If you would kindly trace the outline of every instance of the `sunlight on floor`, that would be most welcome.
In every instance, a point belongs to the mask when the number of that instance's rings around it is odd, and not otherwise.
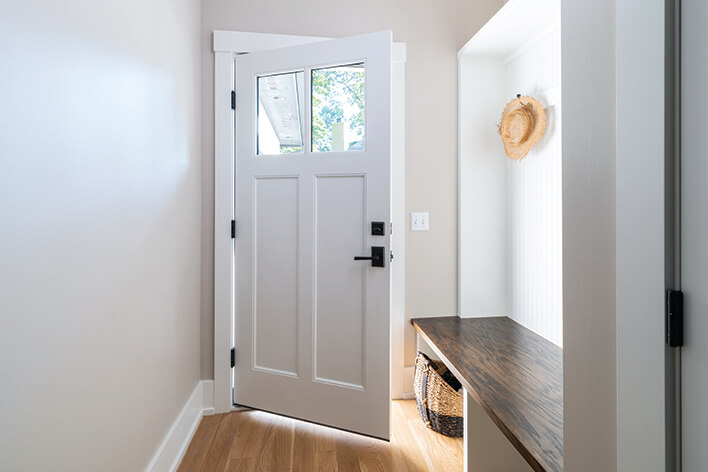
[[[449,438],[428,430],[420,419],[413,400],[392,402],[392,436],[391,443],[259,411],[251,410],[204,417],[179,468],[180,472],[205,471],[253,471],[257,470],[288,471],[371,471],[432,472],[461,471],[463,460],[462,439]]]

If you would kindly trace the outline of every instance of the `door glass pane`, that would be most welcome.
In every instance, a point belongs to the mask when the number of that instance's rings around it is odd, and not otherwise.
[[[262,155],[272,155],[292,153],[299,153],[303,151],[304,93],[304,71],[257,77],[258,100],[257,125],[257,154]]]
[[[312,152],[322,152],[363,150],[365,141],[365,67],[363,63],[312,70]]]

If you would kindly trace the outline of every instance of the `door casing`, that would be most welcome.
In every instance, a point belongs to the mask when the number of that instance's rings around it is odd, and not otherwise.
[[[230,97],[235,83],[235,55],[323,41],[331,38],[242,32],[217,31],[213,34],[215,62],[214,67],[214,138],[215,142],[214,161],[214,377],[214,397],[213,401],[215,413],[229,412],[234,408],[232,400],[233,370],[230,366],[230,349],[234,346],[235,282],[234,249],[230,223],[234,216],[234,174],[235,140],[234,115],[231,105]],[[394,256],[391,272],[391,393],[393,398],[402,398],[405,391],[406,378],[411,376],[404,364],[403,350],[404,322],[404,225],[405,221],[404,192],[404,71],[406,56],[406,43],[394,43],[392,53],[392,92],[391,215],[393,226],[391,245]]]
[[[665,344],[665,289],[680,289],[679,270],[676,265],[678,240],[675,233],[678,152],[677,143],[677,66],[673,61],[678,53],[678,1],[654,2],[629,0],[616,3],[615,45],[616,89],[616,186],[616,310],[617,470],[676,471],[680,468],[678,424],[680,419],[676,414],[677,363],[680,351]]]

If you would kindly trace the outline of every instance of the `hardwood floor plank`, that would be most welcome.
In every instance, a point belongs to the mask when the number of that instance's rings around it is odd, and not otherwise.
[[[269,426],[263,439],[260,454],[258,458],[256,471],[263,472],[276,470],[286,472],[292,471],[293,455],[294,420],[289,418],[267,415],[270,417],[264,420],[269,422]]]
[[[272,453],[271,446],[268,442],[267,438],[271,436],[273,427],[276,420],[275,416],[259,411],[254,410],[243,412],[245,416],[240,421],[248,421],[253,425],[244,433],[245,439],[243,447],[245,450],[241,452],[240,469],[246,472],[252,472],[263,470],[262,465],[269,463]]]
[[[380,440],[366,438],[368,440],[356,446],[360,471],[362,472],[389,472],[394,471],[395,466],[392,452],[393,448],[390,443]]]
[[[315,470],[315,463],[314,459],[315,451],[315,438],[314,425],[308,422],[296,421],[294,427],[293,462],[293,472],[309,472]]]
[[[442,472],[462,470],[462,440],[444,437],[425,428],[419,417],[413,401],[393,401],[392,406],[392,441],[388,442],[254,410],[250,410],[206,417],[199,426],[179,468],[179,472],[253,472],[257,471],[330,472]]]
[[[413,419],[420,419],[420,415],[417,408],[415,400],[411,400],[407,401],[403,400],[395,401],[392,402],[394,406],[398,406],[402,415],[402,418],[407,421]]]
[[[202,417],[198,427],[178,469],[178,472],[185,472],[201,470],[212,443],[214,439],[217,428],[225,415],[213,415]]]
[[[430,471],[435,471],[441,468],[445,470],[462,470],[464,447],[462,438],[452,438],[439,434],[428,429],[421,420],[415,401],[394,401],[393,409],[400,409],[401,419],[393,424],[394,435],[398,423],[405,422],[407,426],[406,430],[410,432],[411,436],[405,443],[412,445],[406,450],[417,451],[425,458],[425,462],[429,468],[432,463],[435,467]],[[444,454],[445,460],[441,462],[435,457],[436,453]]]
[[[239,412],[233,412],[229,415],[232,422],[233,422],[232,429],[234,437],[231,446],[226,470],[241,471],[251,471],[256,470],[256,459],[252,453],[254,445],[262,440],[262,424],[254,415],[253,411],[241,411]]]
[[[218,415],[223,417],[215,431],[214,436],[202,466],[200,470],[204,472],[218,470],[225,470],[227,464],[229,451],[233,438],[232,421],[229,413]]]
[[[343,471],[359,471],[359,461],[358,448],[365,447],[365,441],[371,439],[360,437],[351,433],[336,431],[331,431],[335,438],[335,447],[338,470]]]
[[[407,422],[417,442],[418,446],[422,451],[430,471],[444,470],[448,471],[458,470],[462,470],[461,464],[463,463],[463,453],[462,449],[455,438],[450,438],[432,431],[428,429],[420,419],[412,419]]]
[[[395,444],[399,454],[402,469],[414,472],[428,472],[428,468],[422,451],[418,445],[408,423],[409,418],[407,412],[409,409],[405,407],[411,404],[417,416],[417,410],[415,410],[415,402],[407,401],[394,401],[392,404],[393,413],[392,432],[392,443]]]
[[[313,456],[314,464],[314,470],[326,472],[336,472],[339,470],[337,462],[336,451],[336,443],[333,434],[326,428],[321,428],[316,425],[312,425],[314,433],[314,452]]]

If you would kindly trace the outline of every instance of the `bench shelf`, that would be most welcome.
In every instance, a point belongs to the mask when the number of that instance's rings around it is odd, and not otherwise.
[[[468,393],[482,408],[533,470],[560,472],[563,468],[563,406],[562,349],[507,317],[465,318],[451,317],[419,318],[411,320],[418,333],[455,375]]]

